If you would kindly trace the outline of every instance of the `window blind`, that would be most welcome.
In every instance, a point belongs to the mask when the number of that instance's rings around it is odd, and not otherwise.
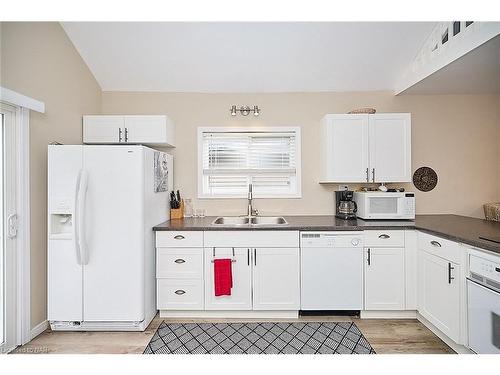
[[[297,145],[296,132],[203,132],[202,137],[202,163],[203,195],[212,196],[245,196],[248,190],[248,184],[253,184],[254,193],[258,196],[267,196],[292,195],[297,193]]]

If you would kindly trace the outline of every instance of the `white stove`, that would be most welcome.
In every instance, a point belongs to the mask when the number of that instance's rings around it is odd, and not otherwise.
[[[496,256],[481,252],[471,250],[469,256],[469,273],[467,282],[468,288],[468,313],[469,347],[475,352],[481,354],[500,354],[500,256]]]

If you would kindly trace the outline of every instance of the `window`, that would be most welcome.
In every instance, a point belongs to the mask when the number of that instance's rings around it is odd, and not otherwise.
[[[442,33],[441,40],[442,44],[445,44],[448,40],[448,28],[446,28],[446,29],[443,34]]]
[[[247,196],[249,184],[252,184],[254,196],[262,198],[301,198],[300,159],[300,128],[268,128],[264,130],[257,130],[226,128],[199,128],[198,137],[199,172],[198,177],[198,194],[200,198],[241,198]]]

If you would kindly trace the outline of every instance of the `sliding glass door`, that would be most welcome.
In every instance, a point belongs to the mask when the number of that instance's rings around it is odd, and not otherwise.
[[[16,271],[15,250],[17,231],[16,200],[16,172],[17,168],[16,159],[16,119],[17,113],[16,108],[0,103],[0,175],[1,179],[0,184],[0,353],[9,352],[16,344]]]

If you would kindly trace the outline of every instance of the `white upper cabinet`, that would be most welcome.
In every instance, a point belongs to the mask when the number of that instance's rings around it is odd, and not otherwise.
[[[170,119],[164,115],[128,115],[124,116],[106,115],[90,115],[88,116],[83,116],[83,142],[87,144],[134,144],[157,145],[173,147],[175,143],[174,136],[174,125]]]
[[[92,144],[95,143],[99,143],[112,144],[124,142],[124,120],[123,116],[83,116],[83,142]]]
[[[331,114],[324,117],[322,125],[323,130],[322,137],[323,147],[322,158],[323,174],[320,182],[411,182],[411,116],[408,112],[399,114]]]
[[[322,158],[323,172],[322,182],[366,182],[368,177],[369,165],[368,142],[369,131],[368,128],[368,115],[326,115],[323,120],[323,127],[322,142],[324,142]]]
[[[369,148],[371,175],[371,182],[411,182],[411,116],[407,113],[400,114],[379,114],[369,115]]]

